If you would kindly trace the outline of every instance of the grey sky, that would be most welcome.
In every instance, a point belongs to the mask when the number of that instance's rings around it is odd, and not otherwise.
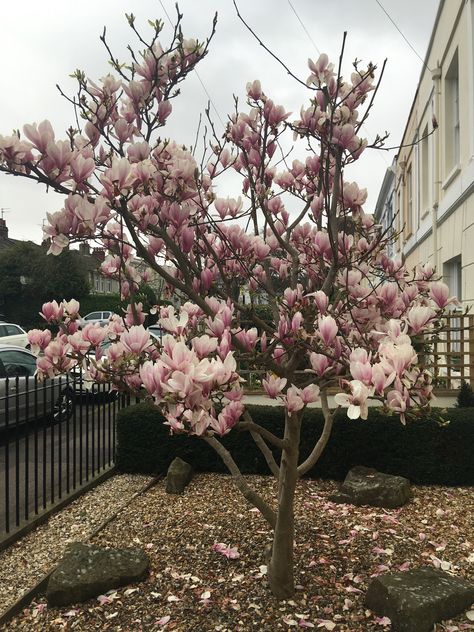
[[[126,57],[126,43],[132,40],[132,34],[124,18],[124,12],[134,12],[140,25],[145,25],[147,18],[162,18],[166,21],[165,38],[169,33],[169,26],[159,0],[82,0],[78,2],[25,0],[2,5],[0,73],[2,84],[0,107],[0,134],[7,135],[24,124],[50,119],[58,138],[63,138],[65,129],[74,122],[72,109],[55,88],[56,83],[72,95],[75,83],[67,76],[76,68],[82,68],[90,78],[97,79],[108,72],[105,50],[99,41],[103,26],[107,24],[108,38],[118,58]],[[389,146],[400,142],[421,70],[421,62],[374,0],[290,0],[315,44],[310,41],[287,0],[239,0],[241,12],[267,45],[303,80],[308,76],[307,57],[318,58],[317,48],[337,60],[344,30],[348,31],[345,69],[348,74],[354,57],[380,65],[388,57],[386,72],[365,132],[370,141],[379,132],[390,131]],[[217,32],[208,56],[197,69],[222,119],[232,110],[234,93],[243,98],[246,81],[259,78],[267,95],[296,114],[309,97],[258,44],[238,21],[231,0],[181,0],[185,36],[203,38],[209,30],[214,12],[219,14]],[[58,210],[62,205],[61,197],[43,190],[34,183],[0,174],[0,207],[10,207],[5,216],[12,238],[41,241],[41,224],[46,212]],[[424,58],[438,5],[438,0],[379,0],[414,47]],[[164,134],[189,145],[193,142],[200,113],[206,107],[207,97],[197,77],[192,75],[183,86],[182,94],[173,104],[173,115]],[[370,190],[366,211],[372,211],[384,174],[395,153],[367,151],[347,178]],[[175,16],[174,0],[161,0],[170,17]],[[214,114],[217,129],[222,130],[218,117]]]

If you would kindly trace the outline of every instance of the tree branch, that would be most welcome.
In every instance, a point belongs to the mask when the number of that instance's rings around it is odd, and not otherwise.
[[[315,464],[317,462],[328,442],[332,429],[335,413],[337,409],[333,411],[330,410],[328,402],[327,391],[323,390],[321,393],[321,401],[324,418],[324,426],[320,437],[310,454],[304,462],[298,466],[298,475],[301,477],[311,469]]]

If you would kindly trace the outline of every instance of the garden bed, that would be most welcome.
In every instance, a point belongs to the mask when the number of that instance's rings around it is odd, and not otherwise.
[[[388,620],[374,616],[363,604],[364,595],[371,576],[389,570],[414,568],[423,565],[436,565],[474,581],[474,556],[472,526],[474,499],[471,488],[414,487],[414,499],[400,511],[332,504],[327,499],[337,486],[333,481],[301,480],[297,491],[296,574],[297,592],[292,600],[276,602],[268,589],[263,551],[271,539],[270,529],[258,513],[250,508],[235,489],[229,476],[214,474],[198,474],[182,496],[166,495],[163,480],[134,500],[92,540],[96,544],[115,547],[139,546],[145,549],[151,557],[151,572],[147,582],[119,589],[104,597],[71,607],[48,609],[42,597],[1,630],[56,630],[60,629],[132,631],[161,630],[180,632],[243,632],[314,628],[319,630],[356,631],[391,630]],[[438,632],[474,629],[474,625],[463,613],[457,620],[436,627]],[[264,495],[270,497],[275,484],[271,477],[252,476],[248,479]],[[238,559],[230,559],[212,549],[216,542],[237,548]]]

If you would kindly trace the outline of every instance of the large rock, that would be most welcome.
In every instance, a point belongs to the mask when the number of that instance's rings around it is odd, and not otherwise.
[[[46,596],[50,606],[61,606],[81,602],[104,593],[114,588],[142,580],[147,576],[149,565],[149,560],[145,552],[137,548],[121,549],[103,548],[96,546],[79,543],[69,545],[63,558],[49,579]]]
[[[409,571],[380,575],[371,581],[366,597],[366,604],[374,613],[391,618],[393,632],[430,632],[436,622],[455,617],[471,605],[474,600],[474,584],[431,567],[426,567]]]
[[[193,467],[178,457],[176,457],[169,466],[166,479],[166,493],[177,494],[182,493],[193,477]]]
[[[346,503],[359,506],[366,505],[388,508],[396,508],[405,504],[411,498],[411,488],[409,480],[403,477],[384,474],[374,469],[361,466],[356,466],[349,471],[345,479],[338,492],[329,497],[331,501],[337,503]]]

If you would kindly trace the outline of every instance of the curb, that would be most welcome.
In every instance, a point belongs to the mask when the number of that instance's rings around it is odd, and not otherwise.
[[[50,577],[58,563],[56,563],[54,568],[44,575],[34,586],[24,593],[9,607],[4,611],[0,613],[0,626],[2,626],[19,613],[32,601],[32,599],[45,591]],[[83,542],[88,542],[97,535],[126,508],[131,505],[134,500],[146,492],[163,478],[164,474],[159,474],[150,481],[139,490],[133,494],[131,498],[122,505],[110,516],[95,529]]]

